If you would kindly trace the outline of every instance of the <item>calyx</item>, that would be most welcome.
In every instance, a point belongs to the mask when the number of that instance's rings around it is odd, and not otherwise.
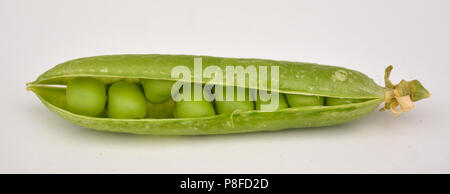
[[[385,106],[379,111],[390,110],[395,117],[402,113],[413,109],[414,107],[413,102],[430,97],[430,93],[423,86],[418,80],[407,81],[403,80],[398,83],[397,85],[393,85],[389,78],[391,72],[393,68],[392,66],[388,66],[385,71],[385,86],[386,90],[385,95]]]

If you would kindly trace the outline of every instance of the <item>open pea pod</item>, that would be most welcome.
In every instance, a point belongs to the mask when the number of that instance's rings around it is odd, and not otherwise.
[[[354,120],[374,111],[381,103],[385,102],[384,110],[391,110],[397,114],[412,109],[412,102],[429,97],[428,91],[416,80],[408,82],[404,81],[397,85],[393,85],[389,80],[389,75],[392,67],[386,68],[386,87],[379,86],[371,79],[360,72],[339,67],[321,65],[309,63],[255,59],[246,59],[183,55],[153,55],[116,55],[89,57],[72,60],[58,65],[44,73],[33,82],[27,84],[27,88],[35,93],[47,108],[64,118],[76,124],[87,128],[106,131],[140,134],[163,135],[201,135],[239,133],[259,131],[270,131],[293,128],[316,127],[333,125]],[[138,83],[140,79],[164,80],[178,80],[171,77],[172,69],[177,66],[184,66],[194,72],[194,58],[202,58],[202,70],[213,65],[225,70],[227,66],[257,67],[264,66],[277,66],[279,70],[279,80],[275,80],[279,86],[277,91],[270,91],[286,94],[294,94],[325,97],[327,99],[357,100],[353,103],[325,106],[308,106],[292,107],[270,112],[265,112],[254,110],[196,118],[159,118],[125,119],[93,117],[80,115],[70,112],[67,108],[65,88],[57,85],[66,85],[71,80],[78,77],[93,77],[100,80],[105,84],[109,84],[122,80]],[[235,86],[254,89],[250,83],[229,85],[225,81],[214,84],[226,86]],[[158,110],[163,115],[168,114],[163,112],[164,108],[160,108],[151,114],[158,116]],[[199,80],[193,75],[191,82]],[[210,80],[202,78],[202,83],[206,83]],[[272,90],[268,87],[261,88],[257,89]],[[267,80],[269,86],[272,80]]]

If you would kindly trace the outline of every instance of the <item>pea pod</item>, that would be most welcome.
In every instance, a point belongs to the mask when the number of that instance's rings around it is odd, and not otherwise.
[[[155,55],[121,55],[99,56],[76,59],[62,63],[44,73],[33,82],[27,84],[27,88],[35,93],[47,108],[64,118],[76,124],[87,128],[106,131],[140,134],[163,135],[201,135],[239,133],[261,131],[272,131],[293,128],[316,127],[334,125],[354,120],[368,114],[377,108],[381,103],[385,102],[384,110],[391,110],[396,114],[412,109],[412,102],[429,97],[428,91],[416,80],[408,82],[404,81],[397,85],[393,85],[389,80],[389,74],[393,67],[387,67],[385,76],[386,87],[379,86],[371,79],[360,72],[339,67],[297,62],[251,59],[228,58],[204,56],[178,55]],[[107,118],[87,116],[74,113],[67,108],[65,87],[55,87],[55,85],[66,85],[75,78],[82,77],[91,77],[99,80],[107,86],[120,81],[139,83],[141,79],[168,81],[178,81],[170,76],[172,69],[177,66],[184,66],[194,72],[194,61],[197,57],[202,59],[203,69],[213,65],[223,69],[227,66],[257,67],[264,66],[278,66],[280,80],[275,80],[279,86],[275,91],[268,87],[259,89],[291,95],[299,95],[316,96],[327,99],[353,99],[356,103],[335,103],[331,105],[298,106],[267,112],[256,110],[241,111],[202,117],[188,118],[161,118],[157,115],[165,115],[168,113],[147,111],[147,115],[153,115],[152,118],[131,119],[121,118]],[[241,83],[235,81],[233,86],[224,81],[215,84],[226,86],[241,87],[249,89],[257,89],[247,82]],[[193,76],[190,82],[195,83],[199,82],[197,77]],[[210,80],[203,78],[200,84],[205,84]],[[270,87],[272,80],[267,80]]]

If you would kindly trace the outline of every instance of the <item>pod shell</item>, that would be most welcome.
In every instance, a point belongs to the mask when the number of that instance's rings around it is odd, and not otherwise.
[[[368,114],[377,108],[383,101],[385,89],[360,72],[339,67],[297,62],[267,60],[261,59],[246,59],[183,55],[153,55],[116,55],[89,57],[72,60],[58,65],[39,76],[37,80],[29,84],[29,89],[36,93],[46,107],[63,118],[73,123],[87,128],[106,131],[140,134],[161,135],[201,135],[239,133],[261,131],[272,131],[293,128],[318,127],[338,124],[354,120]],[[278,66],[280,79],[274,81],[280,83],[278,92],[294,94],[315,95],[319,96],[345,98],[370,99],[366,102],[334,106],[316,106],[291,108],[270,112],[251,111],[219,115],[201,118],[177,119],[121,119],[88,117],[71,113],[65,109],[65,88],[54,88],[46,85],[66,85],[69,80],[80,76],[95,77],[108,84],[121,80],[139,82],[139,79],[176,80],[170,77],[172,69],[177,66],[185,66],[194,72],[194,58],[201,58],[203,70],[209,66],[214,65],[224,70],[228,65],[246,67]],[[250,88],[248,82],[243,85],[232,85]],[[214,84],[230,86],[223,82]],[[202,83],[208,83],[208,79],[202,79]],[[197,79],[193,76],[192,83]],[[269,85],[273,83],[269,80]]]

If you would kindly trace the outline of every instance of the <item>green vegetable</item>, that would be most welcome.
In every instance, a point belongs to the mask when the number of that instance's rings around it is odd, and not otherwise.
[[[215,115],[215,111],[212,102],[207,101],[205,96],[202,94],[200,99],[196,101],[194,94],[194,87],[198,87],[203,90],[203,87],[199,85],[194,85],[192,92],[190,94],[186,93],[179,94],[187,97],[189,94],[191,98],[190,100],[179,100],[181,101],[175,103],[174,117],[177,118],[195,118],[213,116]]]
[[[347,104],[358,103],[366,101],[366,99],[355,99],[339,98],[333,98],[329,97],[325,99],[325,105],[327,106],[331,106]]]
[[[280,93],[278,93],[278,98],[277,96],[278,101],[277,103],[273,103],[272,100],[264,101],[266,100],[261,99],[261,97],[258,92],[257,97],[257,99],[255,103],[256,107],[256,110],[260,110],[266,112],[272,111],[285,109],[289,107],[284,94]],[[273,97],[274,95],[269,94],[269,96],[271,96]]]
[[[140,134],[165,135],[199,135],[222,134],[282,130],[283,129],[328,126],[355,120],[375,110],[381,103],[385,102],[384,110],[391,110],[395,115],[414,108],[413,102],[429,97],[429,93],[418,80],[408,81],[402,80],[397,86],[390,82],[389,78],[392,67],[387,67],[385,79],[386,87],[379,86],[371,79],[360,72],[339,67],[308,63],[254,59],[223,58],[219,57],[180,55],[111,55],[82,58],[62,63],[47,71],[32,82],[27,84],[27,88],[35,93],[47,108],[64,118],[76,124],[87,128],[106,131]],[[211,102],[203,98],[199,101],[185,101],[173,102],[168,96],[169,87],[180,78],[172,78],[172,69],[178,66],[183,66],[194,73],[194,60],[197,57],[202,59],[202,70],[215,65],[222,70],[229,66],[248,68],[277,67],[279,71],[278,88],[271,87],[275,82],[268,78],[267,85],[256,87],[249,82],[241,83],[234,76],[234,82],[214,81],[214,86],[239,87],[254,91],[266,91],[270,94],[279,94],[278,109],[272,112],[266,112],[260,108],[270,102],[262,102],[258,97],[253,111],[248,100],[245,104],[236,103],[240,101],[220,102]],[[80,78],[94,78],[105,85],[112,84],[107,92],[108,99],[102,98],[101,89],[91,89],[92,85],[78,87],[76,94],[71,94],[73,80]],[[96,104],[80,112],[76,109],[83,109],[83,105],[69,104],[71,97],[77,102],[84,91],[99,95],[94,98],[87,98],[88,103]],[[199,84],[209,84],[210,79],[202,79],[195,75],[188,78],[187,82]],[[94,107],[102,105],[107,99],[106,118],[100,110]],[[146,96],[140,87],[139,82],[145,90]],[[67,89],[63,87],[55,87],[55,85],[67,86]]]
[[[124,81],[114,83],[109,89],[108,92],[108,100],[107,108],[106,112],[108,117],[115,118],[127,119],[140,118],[144,118],[146,115],[146,107],[147,107],[145,98],[143,93],[140,87],[136,84]]]
[[[104,110],[107,98],[106,97],[106,88],[104,84],[97,80],[93,78],[85,77],[79,77],[69,81],[67,86],[66,93],[67,109],[74,113],[89,116],[97,116],[101,114]]]
[[[218,92],[216,91],[214,95],[215,95],[216,99],[220,97],[221,97],[222,101],[217,101],[217,99],[214,103],[217,114],[226,114],[236,112],[243,112],[253,110],[255,109],[255,106],[249,91],[248,89],[242,88],[245,91],[239,91],[238,87],[225,87],[227,88],[223,88],[223,92]],[[234,92],[233,99],[230,100],[226,99],[227,95],[229,92],[229,90],[234,90]],[[243,99],[238,99],[238,93],[239,93],[241,92],[245,95]]]
[[[141,79],[141,83],[144,89],[145,95],[149,102],[155,104],[159,104],[164,102],[170,99],[171,97],[171,89],[174,82],[170,81],[156,80],[145,79]]]
[[[323,106],[324,104],[324,97],[318,96],[297,95],[293,94],[286,94],[286,98],[288,102],[288,103],[291,107],[304,106]]]

